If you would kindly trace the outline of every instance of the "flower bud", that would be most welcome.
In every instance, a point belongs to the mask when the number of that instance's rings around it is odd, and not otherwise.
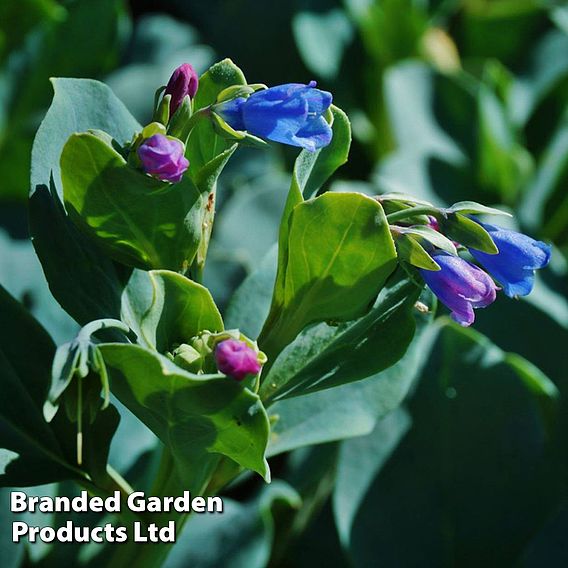
[[[259,362],[257,353],[243,341],[233,339],[229,339],[219,343],[215,349],[215,357],[218,369],[223,373],[232,377],[237,381],[241,381],[248,375],[257,375],[261,368],[261,364]]]
[[[198,89],[198,76],[191,64],[184,63],[175,70],[171,76],[165,90],[165,95],[171,95],[170,108],[170,117],[174,115],[177,110],[182,103],[185,96],[189,96],[193,100]]]
[[[177,139],[168,137],[162,134],[154,134],[140,145],[137,151],[144,172],[166,182],[176,183],[180,181],[184,173],[189,168],[189,162],[184,155],[185,150],[183,144]]]

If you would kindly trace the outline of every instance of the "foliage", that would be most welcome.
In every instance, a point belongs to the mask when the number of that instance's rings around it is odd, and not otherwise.
[[[163,565],[250,567],[328,565],[560,565],[567,557],[556,535],[565,533],[567,368],[562,351],[568,338],[568,203],[564,189],[568,171],[568,14],[560,3],[492,1],[334,0],[283,3],[278,11],[262,2],[164,0],[161,14],[144,14],[144,6],[120,1],[9,0],[0,9],[0,223],[9,233],[0,235],[1,313],[0,375],[5,395],[0,410],[0,470],[3,487],[51,484],[49,492],[73,495],[72,481],[104,496],[116,487],[118,472],[135,487],[156,492],[155,466],[165,448],[171,457],[169,481],[158,488],[165,495],[182,490],[223,494],[227,509],[222,517],[192,517]],[[253,149],[205,116],[197,119],[186,147],[191,169],[180,184],[169,185],[133,168],[127,153],[138,132],[153,119],[152,94],[184,60],[192,62],[202,77],[192,112],[207,109],[227,87],[316,80],[334,95],[332,144],[314,154],[276,147]],[[436,314],[436,303],[410,265],[436,271],[431,245],[456,253],[452,241],[489,250],[494,242],[467,214],[494,214],[477,200],[514,214],[498,222],[554,244],[553,261],[537,280],[533,295],[520,301],[504,298],[477,314],[476,330],[463,329]],[[215,342],[234,333],[269,356],[261,375],[239,383],[211,368]],[[0,540],[0,553],[7,566],[106,563],[109,553],[54,546],[20,548]],[[390,215],[409,207],[400,194],[412,195],[412,203],[451,215],[440,224],[448,239],[428,228],[421,213],[399,238],[389,230]],[[109,317],[123,324],[87,335],[82,360],[72,339],[78,328]],[[58,413],[44,417],[56,347],[59,343]],[[202,373],[173,362],[181,345],[198,351]],[[27,243],[26,213],[34,248],[41,262],[49,290]],[[143,561],[135,549],[123,553],[123,564]],[[108,406],[101,388],[107,373],[113,396]],[[145,565],[160,565],[164,559],[157,552]],[[13,519],[2,514],[3,534]],[[84,437],[79,461],[77,433]]]

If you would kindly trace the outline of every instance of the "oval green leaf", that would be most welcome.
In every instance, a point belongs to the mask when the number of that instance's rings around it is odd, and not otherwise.
[[[265,454],[269,433],[269,424],[266,412],[258,396],[232,379],[221,375],[195,375],[184,371],[164,356],[140,346],[123,344],[102,344],[100,348],[110,373],[112,390],[127,407],[141,420],[170,448],[182,479],[193,479],[193,490],[201,485],[209,473],[209,454],[223,454],[242,466],[255,471],[269,481],[270,474]]]
[[[169,184],[156,180],[129,166],[121,155],[98,136],[92,133],[73,134],[64,147],[61,158],[61,171],[65,204],[74,223],[101,246],[114,259],[127,265],[147,269],[165,269],[184,270],[189,266],[195,257],[200,240],[202,227],[200,221],[203,210],[199,191],[187,175],[179,184]],[[191,215],[193,208],[198,209],[199,215]],[[186,223],[188,216],[192,221]]]

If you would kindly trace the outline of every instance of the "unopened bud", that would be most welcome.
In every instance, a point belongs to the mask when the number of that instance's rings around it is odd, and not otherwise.
[[[218,369],[223,373],[232,377],[237,381],[241,381],[248,375],[254,375],[258,374],[261,368],[256,351],[250,347],[243,341],[233,339],[229,339],[219,343],[215,349],[215,357]]]
[[[165,95],[171,95],[170,108],[170,117],[173,116],[183,101],[184,97],[188,96],[193,99],[198,89],[198,77],[193,67],[189,63],[184,63],[175,70],[171,76],[165,91]]]

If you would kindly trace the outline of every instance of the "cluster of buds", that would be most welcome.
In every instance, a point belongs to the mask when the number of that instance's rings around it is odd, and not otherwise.
[[[185,146],[191,129],[193,109],[193,100],[198,90],[198,77],[192,66],[186,63],[177,68],[173,73],[167,85],[157,90],[153,122],[145,127],[135,138],[130,147],[129,162],[135,167],[139,168],[147,174],[164,182],[175,183],[179,182],[189,167],[189,162],[185,156]]]
[[[174,71],[167,85],[156,91],[153,121],[131,143],[129,160],[131,165],[164,182],[179,183],[190,164],[185,157],[185,145],[198,118],[209,118],[218,134],[226,138],[248,145],[265,145],[267,140],[303,148],[313,152],[330,144],[332,135],[330,106],[332,102],[331,93],[317,89],[315,80],[308,84],[290,83],[269,88],[261,84],[231,86],[221,92],[213,105],[194,111],[193,102],[198,89],[199,80],[192,66],[186,62]],[[153,134],[148,136],[149,129]]]
[[[212,333],[206,330],[186,343],[178,345],[169,356],[177,365],[193,373],[202,374],[213,374],[220,372],[239,382],[249,377],[258,378],[261,370],[266,361],[266,356],[258,347],[256,343],[245,336],[237,330],[228,330],[218,333]]]
[[[549,263],[551,255],[550,245],[513,230],[479,221],[477,214],[508,215],[507,213],[472,202],[459,202],[448,208],[437,208],[426,202],[420,202],[395,193],[377,197],[385,209],[401,262],[416,267],[424,281],[444,305],[451,309],[451,317],[462,326],[470,326],[474,321],[474,308],[483,308],[495,301],[498,290],[502,289],[506,295],[513,298],[528,295],[534,286],[535,270],[543,268]],[[461,258],[463,253],[470,258]]]

